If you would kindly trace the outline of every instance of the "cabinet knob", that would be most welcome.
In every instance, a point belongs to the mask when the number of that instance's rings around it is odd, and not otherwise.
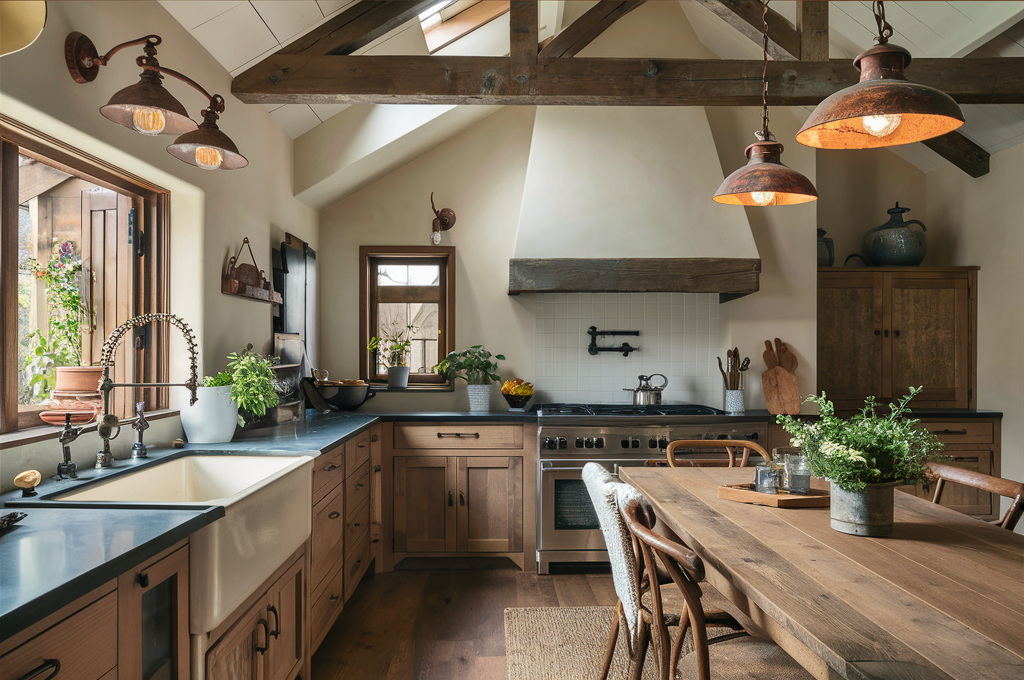
[[[459,494],[460,506],[465,506],[466,504],[464,494],[461,490]]]
[[[60,661],[56,659],[45,659],[43,663],[20,677],[18,680],[52,680],[59,672],[61,668]],[[53,670],[50,674],[44,678],[39,677],[48,670]]]
[[[329,596],[329,602],[336,602],[340,599],[339,596],[333,594]]]
[[[329,513],[328,518],[329,519],[336,519],[340,517],[340,513],[337,511],[333,511]]]
[[[875,329],[874,331],[874,335],[877,336],[881,335],[881,330],[879,329]]]
[[[453,494],[450,490],[448,493],[448,506],[451,507],[454,505]]]
[[[332,464],[328,465],[321,469],[321,470],[325,472],[329,472],[338,469],[339,466],[336,465],[332,463]]]
[[[372,434],[371,437],[371,442],[377,442],[378,440],[378,435],[376,434]]]
[[[136,579],[142,588],[148,588],[150,581],[148,574],[144,573],[139,573]]]
[[[894,330],[893,335],[896,337],[900,337],[900,331],[898,330]]]
[[[888,338],[890,334],[888,329],[884,330],[884,337]]]

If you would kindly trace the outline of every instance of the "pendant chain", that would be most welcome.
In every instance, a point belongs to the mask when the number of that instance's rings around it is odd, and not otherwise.
[[[762,125],[761,136],[763,137],[762,141],[770,141],[768,103],[767,105],[768,83],[767,77],[768,59],[768,8],[769,0],[764,0],[763,5],[763,67],[762,80],[763,84],[762,97],[763,108],[762,117]]]
[[[894,31],[892,27],[886,20],[883,0],[877,0],[872,2],[872,9],[878,29],[879,34],[875,39],[876,44],[881,45],[887,44]]]

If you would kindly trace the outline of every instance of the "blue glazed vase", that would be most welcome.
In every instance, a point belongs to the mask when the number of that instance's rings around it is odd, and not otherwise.
[[[867,232],[863,241],[863,250],[869,261],[876,266],[917,266],[923,261],[926,251],[925,225],[918,220],[904,221],[903,214],[911,209],[898,206],[898,201],[894,208],[887,210],[890,217],[888,222]],[[910,229],[913,224],[920,225],[920,230]]]

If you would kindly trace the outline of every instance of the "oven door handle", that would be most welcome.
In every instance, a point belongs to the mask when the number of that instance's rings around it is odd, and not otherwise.
[[[582,472],[583,468],[581,467],[542,467],[542,472]]]

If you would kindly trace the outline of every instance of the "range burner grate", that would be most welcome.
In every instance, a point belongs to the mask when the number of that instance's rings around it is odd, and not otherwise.
[[[725,412],[712,407],[695,404],[672,404],[652,406],[639,406],[616,404],[544,404],[540,406],[541,416],[684,416],[707,415],[720,415]]]

